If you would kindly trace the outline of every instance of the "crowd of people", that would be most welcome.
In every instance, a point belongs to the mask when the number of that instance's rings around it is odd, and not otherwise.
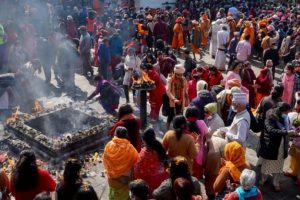
[[[264,195],[264,186],[270,174],[275,192],[283,190],[280,183],[283,174],[294,178],[296,188],[300,185],[300,5],[292,1],[281,2],[273,1],[214,1],[178,0],[175,7],[167,6],[163,8],[134,8],[134,1],[42,1],[14,1],[4,0],[0,5],[0,117],[9,115],[16,100],[32,103],[33,78],[44,71],[45,83],[50,86],[53,82],[51,76],[53,71],[58,87],[72,97],[76,93],[75,73],[81,74],[97,86],[95,91],[87,97],[86,102],[99,95],[98,99],[105,112],[116,117],[117,121],[108,133],[111,140],[104,146],[103,159],[111,200],[145,199],[169,200],[233,199],[262,200]],[[80,160],[70,159],[66,162],[63,176],[56,183],[49,173],[37,167],[35,154],[31,151],[23,151],[11,174],[0,173],[0,199],[7,200],[13,195],[16,200],[51,199],[49,194],[55,191],[56,200],[98,199],[96,192],[91,185],[85,182],[80,175],[82,164]],[[150,109],[151,123],[156,123],[166,116],[165,132],[161,141],[153,128],[142,129],[141,120],[135,115],[133,106],[140,105],[139,91],[132,89],[133,81],[145,75],[154,82],[154,89],[147,92]],[[253,168],[246,159],[246,145],[249,131],[259,135],[259,144],[257,150],[259,172],[262,177],[258,180]],[[290,170],[283,172],[284,159],[291,156]],[[208,53],[214,61],[212,65],[204,64]],[[260,69],[257,75],[252,68],[253,60]],[[126,104],[118,105],[124,93]]]

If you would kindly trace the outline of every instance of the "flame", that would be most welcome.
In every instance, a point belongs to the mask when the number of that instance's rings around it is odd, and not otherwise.
[[[143,72],[142,71],[142,76],[137,79],[138,80],[134,79],[133,80],[133,84],[138,84],[138,85],[146,83],[152,84],[156,84],[155,83],[152,79],[151,80],[147,73]]]
[[[33,106],[32,111],[35,113],[43,112],[41,111],[43,110],[41,105],[39,101],[37,100],[35,100],[34,104],[34,108]]]
[[[14,111],[11,115],[6,121],[7,125],[9,123],[15,123],[19,114],[19,111],[20,107],[18,106],[15,111],[15,113]]]

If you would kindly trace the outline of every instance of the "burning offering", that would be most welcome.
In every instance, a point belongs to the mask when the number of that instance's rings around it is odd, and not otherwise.
[[[67,157],[97,149],[107,140],[107,130],[111,127],[113,120],[109,115],[100,115],[95,111],[90,108],[78,104],[69,106],[65,105],[58,105],[51,109],[44,109],[37,100],[33,109],[35,115],[24,114],[17,108],[15,112],[7,119],[5,128],[8,136],[5,141],[5,142],[14,152],[21,151],[30,147],[40,154],[44,158],[54,161],[58,161]]]
[[[134,89],[141,90],[146,89],[144,90],[149,90],[154,89],[155,85],[155,82],[149,78],[148,74],[144,72],[142,72],[141,76],[137,75],[136,74],[133,78],[133,83],[132,88]]]

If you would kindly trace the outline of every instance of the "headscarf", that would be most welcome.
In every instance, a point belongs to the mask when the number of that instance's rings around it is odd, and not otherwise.
[[[138,159],[139,154],[130,142],[126,139],[119,138],[115,136],[105,147],[103,157],[103,162],[104,166],[107,171],[107,174],[109,178],[116,178],[125,174],[132,168],[137,161]]]
[[[238,168],[246,164],[245,155],[245,151],[241,144],[235,141],[234,141],[225,145],[224,152],[225,160],[225,164],[220,170],[220,174],[223,170],[228,169],[231,176],[234,181],[235,182],[239,182],[241,173],[239,169]]]

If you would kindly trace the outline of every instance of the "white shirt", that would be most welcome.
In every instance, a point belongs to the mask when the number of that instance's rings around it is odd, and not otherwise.
[[[248,133],[250,128],[250,124],[251,120],[250,121],[250,116],[247,110],[245,110],[241,112],[236,114],[230,127],[226,127],[226,129],[223,129],[221,130],[226,132],[226,137],[228,141],[228,142],[235,141],[239,142],[239,143],[245,147],[245,145]]]
[[[220,30],[219,32],[218,30],[217,37],[217,47],[221,49],[225,49],[226,47],[226,45],[229,39],[229,33],[228,31]]]
[[[140,58],[137,56],[131,56],[127,55],[125,58],[124,66],[125,70],[131,69],[134,70],[138,70],[139,72],[140,68],[141,61]]]

